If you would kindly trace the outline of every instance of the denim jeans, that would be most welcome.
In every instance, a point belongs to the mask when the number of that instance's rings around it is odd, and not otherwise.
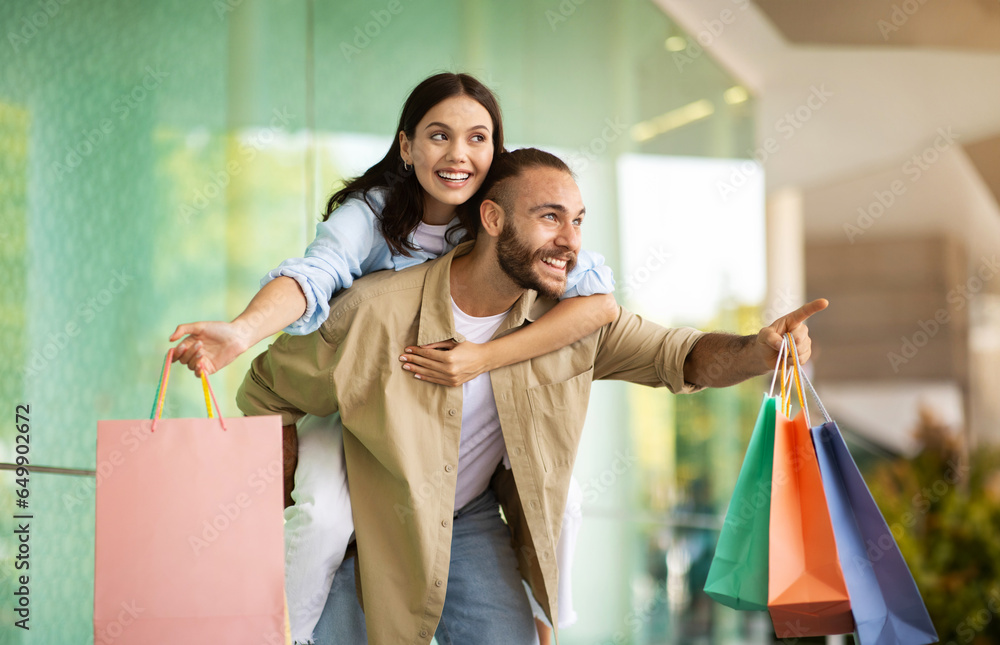
[[[457,512],[453,524],[451,556],[445,605],[435,636],[439,645],[532,645],[538,642],[532,611],[522,585],[508,529],[499,516],[499,504],[493,491],[489,489]],[[315,631],[315,645],[360,645],[367,642],[363,615],[355,593],[354,574],[354,558],[346,559],[338,570],[321,617]],[[366,594],[377,595],[378,589],[366,588]]]

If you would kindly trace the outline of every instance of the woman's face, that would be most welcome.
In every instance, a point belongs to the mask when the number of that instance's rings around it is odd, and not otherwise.
[[[424,191],[424,221],[431,224],[446,224],[454,215],[455,207],[466,202],[474,195],[485,179],[493,159],[493,125],[489,112],[473,98],[462,95],[445,99],[426,113],[417,126],[412,140],[403,132],[399,133],[403,161],[413,165],[415,174]]]

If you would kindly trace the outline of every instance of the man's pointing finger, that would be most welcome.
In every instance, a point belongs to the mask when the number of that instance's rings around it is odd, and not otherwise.
[[[817,299],[807,304],[792,312],[786,316],[786,329],[790,330],[799,325],[813,315],[827,308],[829,302],[825,299]]]

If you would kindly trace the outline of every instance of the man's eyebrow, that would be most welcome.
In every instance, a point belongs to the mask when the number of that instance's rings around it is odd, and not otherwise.
[[[557,203],[545,203],[529,208],[528,212],[531,213],[542,210],[556,210],[564,213],[568,212],[568,209],[562,205]],[[584,208],[579,211],[578,215],[585,215],[586,209]]]
[[[451,130],[452,128],[446,124],[439,122],[432,122],[425,126],[425,130],[436,126],[437,127],[448,130]],[[480,129],[489,131],[489,127],[485,125],[477,125],[470,128],[469,127],[469,131]]]

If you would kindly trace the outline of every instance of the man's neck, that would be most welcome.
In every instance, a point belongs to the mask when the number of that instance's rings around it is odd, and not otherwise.
[[[469,253],[453,259],[450,274],[450,286],[452,298],[459,309],[470,316],[483,317],[500,314],[510,309],[525,290],[513,283],[497,264],[494,256],[484,253],[482,245],[477,243]]]

